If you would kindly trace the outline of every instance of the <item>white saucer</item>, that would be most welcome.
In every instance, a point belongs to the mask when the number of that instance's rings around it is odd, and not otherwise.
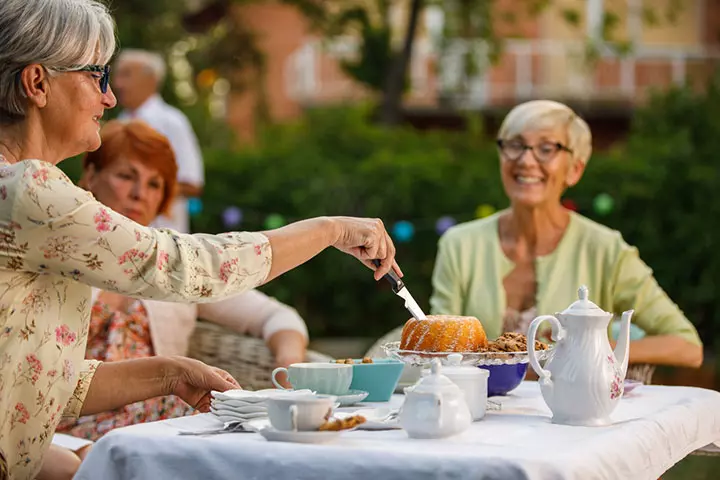
[[[258,431],[260,434],[269,441],[291,442],[296,443],[314,444],[325,443],[333,440],[345,432],[352,431],[352,429],[339,431],[279,431],[269,426]]]
[[[337,402],[341,406],[348,406],[353,405],[360,402],[366,398],[369,394],[368,392],[360,390],[349,390],[347,394],[337,396]]]
[[[402,429],[397,420],[397,418],[393,420],[387,421],[385,419],[392,410],[395,410],[388,407],[381,407],[379,408],[374,408],[362,409],[351,412],[334,412],[333,417],[341,419],[357,415],[363,416],[366,420],[366,422],[357,426],[357,430],[385,430]]]

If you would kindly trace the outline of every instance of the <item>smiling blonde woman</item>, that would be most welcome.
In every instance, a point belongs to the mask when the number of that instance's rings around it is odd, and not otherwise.
[[[433,276],[433,293],[430,301],[432,314],[473,315],[481,320],[490,339],[508,331],[526,332],[534,316],[562,311],[576,299],[579,285],[587,285],[592,300],[605,310],[616,313],[635,308],[634,322],[646,335],[630,344],[630,362],[637,364],[659,364],[698,367],[702,362],[703,354],[700,340],[695,328],[656,282],[649,267],[640,258],[637,249],[627,244],[620,233],[564,208],[561,203],[562,194],[581,180],[591,154],[591,132],[585,121],[566,105],[553,101],[537,100],[518,105],[504,119],[497,140],[502,183],[511,207],[484,219],[472,221],[452,228],[440,238]],[[380,340],[378,344],[399,339],[399,328]]]

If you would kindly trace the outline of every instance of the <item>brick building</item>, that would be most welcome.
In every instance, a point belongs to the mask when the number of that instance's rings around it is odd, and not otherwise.
[[[408,119],[418,126],[462,127],[462,118],[456,111],[465,110],[482,113],[492,127],[508,108],[521,101],[534,98],[550,98],[566,102],[584,114],[595,131],[600,147],[623,135],[633,108],[644,100],[652,89],[663,89],[675,84],[701,85],[714,70],[720,58],[720,0],[685,0],[677,18],[650,26],[642,17],[643,5],[661,13],[671,0],[553,0],[553,7],[538,16],[518,15],[513,24],[496,26],[506,38],[503,53],[496,64],[488,64],[481,48],[459,39],[451,41],[441,50],[435,41],[445,19],[440,8],[425,8],[410,69],[411,88],[405,99]],[[357,53],[358,38],[348,37],[329,42],[313,34],[301,14],[291,7],[269,3],[233,8],[231,13],[250,21],[256,31],[267,60],[267,75],[264,93],[272,120],[282,121],[296,118],[304,108],[353,101],[366,97],[370,94],[342,73],[338,61]],[[631,54],[619,55],[610,49],[599,48],[596,62],[588,62],[585,52],[589,41],[598,37],[607,11],[618,18],[615,39],[633,43]],[[253,138],[253,109],[258,97],[246,93],[230,95],[228,102],[228,122],[245,138]],[[390,16],[400,39],[406,20],[408,2],[397,1]],[[468,51],[474,52],[476,64],[487,65],[477,75],[465,76],[464,62]],[[562,14],[573,8],[579,13],[577,25],[570,24]],[[506,11],[514,6],[512,0],[496,1],[497,11]]]

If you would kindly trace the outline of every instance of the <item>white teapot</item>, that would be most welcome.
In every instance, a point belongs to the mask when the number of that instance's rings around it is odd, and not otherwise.
[[[400,425],[408,434],[412,438],[442,438],[457,434],[467,429],[472,422],[471,415],[462,390],[448,378],[440,373],[441,368],[440,359],[434,359],[431,365],[431,373],[423,378],[416,384],[404,389],[405,399],[398,420]]]
[[[530,364],[538,375],[543,399],[553,413],[552,421],[559,424],[589,426],[603,426],[611,423],[610,415],[622,397],[629,356],[630,322],[633,310],[622,313],[620,332],[615,350],[611,349],[608,337],[608,325],[614,314],[604,311],[588,299],[588,289],[583,285],[578,291],[579,299],[561,313],[537,317],[530,325],[527,336],[528,351]],[[556,343],[543,369],[539,364],[535,351],[535,339],[538,327],[547,319],[552,324],[552,337]]]

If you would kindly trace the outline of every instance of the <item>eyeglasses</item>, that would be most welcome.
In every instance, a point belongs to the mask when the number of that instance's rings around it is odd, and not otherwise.
[[[110,65],[87,65],[82,67],[52,68],[45,67],[49,70],[53,70],[59,72],[91,72],[101,74],[98,78],[100,90],[103,94],[107,93],[110,77]]]
[[[98,77],[100,89],[103,94],[107,93],[110,77],[110,73],[111,69],[109,65],[87,65],[87,66],[76,68],[72,68],[63,71],[77,71],[92,72],[101,74],[99,78]]]
[[[527,150],[531,150],[536,160],[540,163],[546,163],[552,161],[561,150],[572,154],[573,150],[558,142],[542,142],[536,145],[532,146],[527,145],[519,140],[506,140],[498,139],[497,144],[504,157],[508,160],[513,162],[518,161]]]
[[[53,68],[43,67],[48,71],[53,70],[59,72],[83,72],[81,71],[99,73],[100,77],[98,78],[100,90],[103,94],[107,93],[110,76],[110,65],[88,65],[81,67],[59,68]],[[22,72],[22,68],[16,74],[15,78],[18,83],[20,82]]]

